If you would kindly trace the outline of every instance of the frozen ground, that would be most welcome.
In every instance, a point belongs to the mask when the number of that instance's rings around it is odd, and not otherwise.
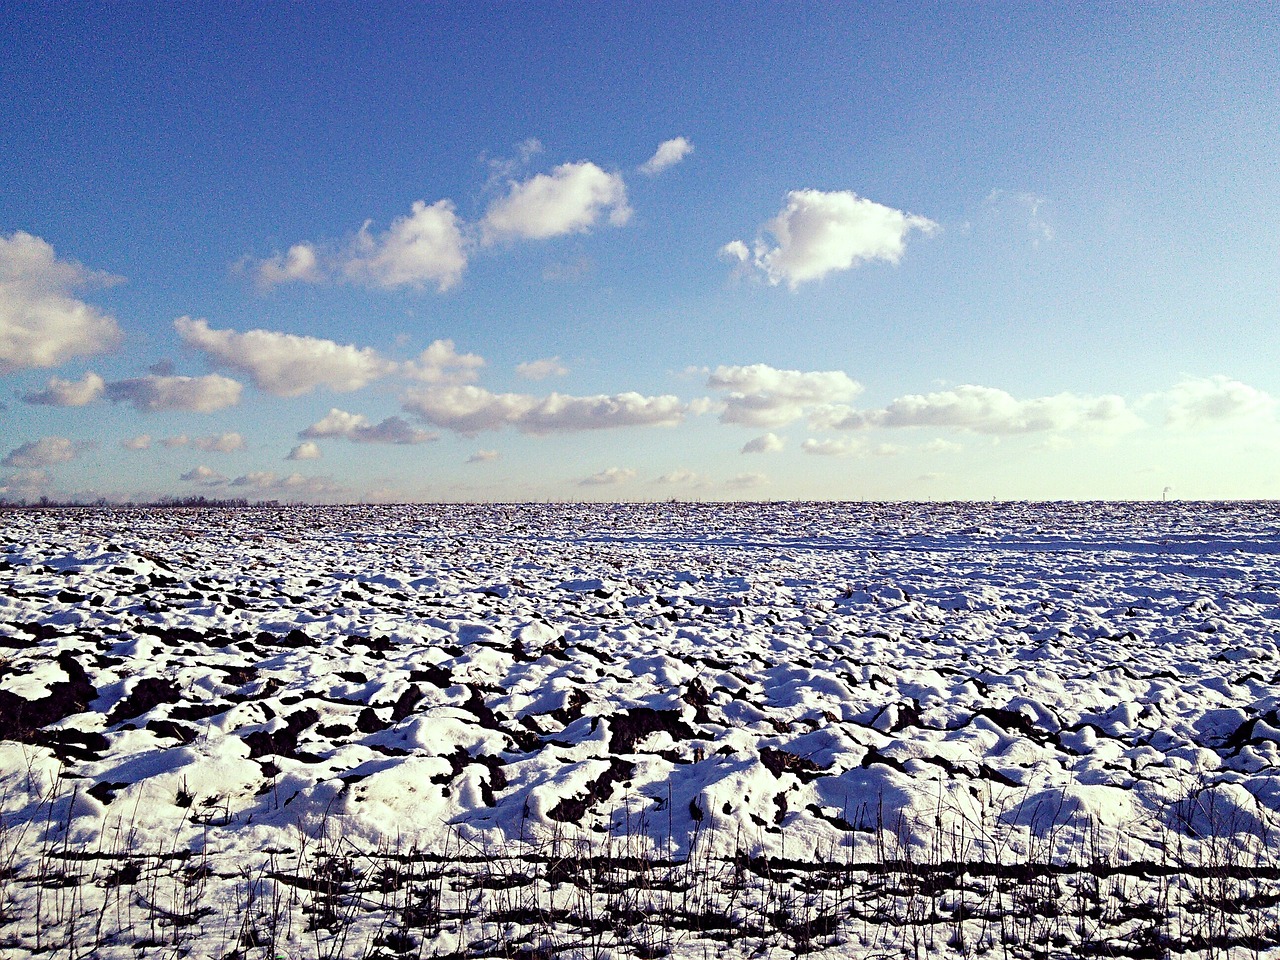
[[[1266,951],[1280,941],[1278,862],[1268,851],[1280,821],[1280,505],[1274,503],[435,506],[203,510],[8,511],[0,524],[0,955],[56,951],[127,957],[162,946],[179,954],[550,956],[865,956],[1053,951],[1142,956]]]

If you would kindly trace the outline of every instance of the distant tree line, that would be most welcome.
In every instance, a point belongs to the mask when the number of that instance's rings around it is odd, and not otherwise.
[[[152,508],[225,508],[280,507],[280,500],[270,500],[250,501],[244,498],[211,498],[202,495],[164,496],[152,501],[113,502],[103,497],[92,501],[78,500],[59,500],[43,495],[37,500],[29,502],[24,499],[10,500],[0,496],[0,509],[106,508],[118,506]]]

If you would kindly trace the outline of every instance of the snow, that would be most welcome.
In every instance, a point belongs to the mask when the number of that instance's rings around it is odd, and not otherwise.
[[[268,849],[300,852],[300,837],[334,833],[365,849],[393,846],[441,855],[461,842],[490,852],[563,837],[613,838],[673,856],[873,859],[888,837],[924,852],[943,825],[981,824],[965,842],[975,860],[1012,863],[1040,853],[1069,860],[1087,845],[1146,862],[1223,837],[1263,838],[1280,825],[1280,699],[1276,624],[1280,616],[1280,505],[1152,502],[1148,504],[872,504],[411,506],[213,510],[6,511],[0,543],[0,813],[19,862],[61,837],[91,845],[124,820],[137,850],[201,850],[258,865]],[[30,889],[9,883],[10,910],[31,910]],[[32,948],[28,935],[0,925],[15,950]]]

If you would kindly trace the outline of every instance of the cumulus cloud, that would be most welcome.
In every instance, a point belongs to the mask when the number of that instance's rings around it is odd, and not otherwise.
[[[285,254],[279,254],[258,263],[255,272],[259,286],[266,288],[289,282],[317,282],[324,278],[315,246],[308,243],[294,244]]]
[[[652,157],[639,167],[641,173],[648,175],[655,175],[679,163],[688,155],[693,152],[693,144],[684,136],[679,136],[661,143]]]
[[[1223,375],[1209,377],[1185,378],[1163,395],[1168,405],[1164,419],[1168,425],[1178,428],[1194,428],[1240,421],[1263,419],[1274,419],[1277,409],[1277,400],[1264,391]]]
[[[495,450],[481,449],[470,455],[466,462],[469,464],[475,464],[489,462],[499,458],[499,452]]]
[[[770,432],[749,441],[742,447],[740,452],[745,454],[754,453],[770,453],[777,452],[783,449],[785,445],[785,441],[774,433]]]
[[[338,344],[331,340],[257,329],[242,333],[230,329],[214,330],[203,320],[183,316],[173,322],[177,332],[186,344],[203,352],[217,363],[244,372],[258,388],[281,397],[299,396],[321,386],[342,392],[351,392],[393,371],[394,365],[381,357],[372,349]]]
[[[928,235],[938,229],[938,225],[928,218],[903,212],[859,196],[851,191],[826,192],[812,189],[789,191],[784,209],[763,226],[754,251],[754,264],[772,284],[787,283],[792,290],[805,282],[819,279],[832,272],[848,270],[865,262],[879,260],[897,264],[904,253],[907,236],[914,230]],[[721,248],[721,257],[741,259],[747,245],[741,241],[732,241]],[[765,234],[772,236],[772,244],[763,238]]]
[[[396,219],[385,233],[376,236],[370,233],[367,221],[358,234],[343,268],[345,275],[354,280],[385,288],[404,287],[418,288],[433,283],[440,292],[447,291],[460,280],[468,261],[468,244],[452,201],[441,200],[429,205],[420,200],[413,203],[410,214]]]
[[[482,239],[486,244],[509,239],[545,239],[572,233],[587,232],[605,214],[612,225],[623,226],[631,216],[622,176],[606,172],[591,161],[558,165],[550,174],[539,174],[523,182],[512,182],[506,195],[490,205],[480,225]]]
[[[244,449],[247,445],[242,435],[237,432],[226,432],[219,435],[196,438],[193,442],[198,449],[209,452],[217,452],[226,453]]]
[[[312,441],[305,441],[294,446],[285,459],[292,461],[314,460],[322,458],[322,451],[318,444]]]
[[[569,370],[561,362],[559,356],[519,363],[516,367],[516,373],[521,377],[528,380],[538,381],[553,377],[560,377],[568,374]]]
[[[372,221],[366,221],[350,242],[319,246],[305,241],[291,246],[287,253],[256,261],[246,258],[240,265],[251,269],[260,287],[264,289],[291,282],[319,282],[330,277],[343,277],[356,283],[383,288],[420,288],[432,284],[442,293],[457,284],[467,266],[471,241],[450,200],[440,200],[432,204],[420,200],[413,203],[409,214],[396,218],[385,232],[375,234],[371,229]]]
[[[0,463],[2,466],[21,469],[40,469],[74,460],[85,447],[84,443],[77,443],[65,437],[51,436],[25,443],[11,450]]]
[[[190,443],[190,438],[184,434],[164,438],[161,442],[166,449],[172,449],[185,447]]]
[[[105,389],[106,397],[115,402],[128,402],[140,411],[155,411],[178,410],[207,413],[233,406],[239,402],[243,385],[232,379],[214,374],[201,377],[153,375],[108,383]]]
[[[28,393],[23,396],[23,400],[29,404],[65,407],[77,407],[87,405],[100,397],[104,393],[105,385],[103,378],[89,370],[78,382],[56,377],[50,378],[43,390]]]
[[[219,486],[227,483],[228,478],[224,475],[206,465],[201,464],[181,475],[180,479],[186,482],[196,483],[201,485],[210,487]]]
[[[58,260],[51,245],[30,233],[18,231],[7,237],[0,235],[0,373],[25,368],[55,367],[71,357],[105,352],[116,345],[122,334],[114,318],[72,295],[82,288],[116,283],[119,279],[102,272],[89,270],[76,263]]]
[[[308,427],[299,434],[299,439],[343,438],[356,443],[380,443],[400,445],[415,445],[436,440],[438,436],[414,427],[399,416],[393,416],[373,425],[363,414],[353,414],[333,407],[323,419]]]
[[[401,372],[414,379],[427,383],[458,383],[474,381],[486,361],[477,354],[459,354],[452,339],[441,339],[433,342],[414,360],[402,365]]]
[[[637,472],[633,469],[627,468],[610,467],[578,481],[579,486],[607,486],[623,484],[635,478]]]
[[[852,415],[845,426],[922,427],[947,427],[991,435],[1007,435],[1092,427],[1126,428],[1135,425],[1136,419],[1121,397],[1113,395],[1090,397],[1067,393],[1027,400],[1018,400],[1003,390],[975,385],[961,385],[949,390],[920,395],[909,395],[895,399],[882,410],[869,413]]]
[[[153,438],[148,434],[144,434],[123,440],[121,444],[125,449],[133,451],[138,451],[150,449]]]
[[[719,258],[726,262],[738,264],[747,262],[751,256],[750,250],[742,240],[733,240],[723,245],[718,252]]]
[[[647,397],[634,392],[581,397],[553,393],[543,398],[520,394],[495,394],[474,385],[461,385],[410,392],[404,402],[405,409],[434,425],[466,435],[513,426],[523,432],[534,435],[633,426],[672,426],[682,421],[688,408],[675,396]]]
[[[721,366],[710,372],[707,384],[709,388],[727,392],[720,418],[722,422],[762,428],[776,428],[798,420],[815,407],[832,404],[851,399],[862,392],[863,387],[842,371],[824,371],[808,372],[776,369],[764,363],[745,366]]]

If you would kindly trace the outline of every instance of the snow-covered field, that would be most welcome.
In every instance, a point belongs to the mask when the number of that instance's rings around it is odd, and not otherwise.
[[[1030,955],[1037,950],[1115,956],[1266,954],[1280,939],[1280,765],[1280,503],[396,506],[222,510],[36,510],[0,512],[0,955],[165,956],[517,956],[526,957]]]

